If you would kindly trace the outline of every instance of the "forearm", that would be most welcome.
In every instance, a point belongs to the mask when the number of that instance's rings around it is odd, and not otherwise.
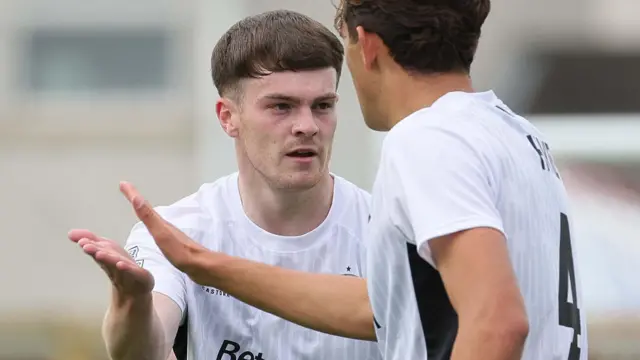
[[[248,304],[305,327],[329,334],[352,338],[375,341],[375,334],[373,326],[373,315],[369,303],[365,279],[338,275],[308,273],[280,268],[260,263],[216,253],[208,252],[202,256],[198,256],[197,265],[185,271],[193,280],[202,285],[211,286],[223,291]]]
[[[453,360],[469,360],[478,358],[478,354],[482,354],[482,359],[491,360],[517,360],[521,359],[524,345],[527,335],[527,329],[520,327],[505,327],[498,324],[493,325],[469,322],[469,326],[461,322],[451,358]]]
[[[103,335],[110,358],[114,360],[166,360],[170,353],[170,344],[167,344],[166,336],[160,319],[155,312],[151,294],[144,298],[133,300],[120,300],[115,296],[106,314],[103,325]]]

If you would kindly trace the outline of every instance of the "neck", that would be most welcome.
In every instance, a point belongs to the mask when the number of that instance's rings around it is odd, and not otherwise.
[[[389,130],[404,118],[421,109],[432,105],[441,97],[448,93],[457,91],[468,92],[473,92],[472,82],[468,74],[460,73],[453,73],[429,75],[418,75],[410,74],[403,70],[398,70],[386,78],[384,89],[387,89],[389,95],[385,95],[387,111],[388,126]]]
[[[241,170],[239,176],[239,190],[243,208],[246,214],[253,222],[266,231],[283,236],[297,236],[305,234],[318,227],[327,218],[333,199],[333,177],[327,173],[320,182],[311,188],[303,190],[289,189],[276,189],[259,174],[254,171],[250,172]]]

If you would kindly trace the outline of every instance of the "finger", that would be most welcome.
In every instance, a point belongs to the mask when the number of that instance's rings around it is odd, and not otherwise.
[[[101,238],[94,233],[88,230],[84,229],[73,229],[68,233],[68,237],[71,241],[76,242],[80,241],[82,239],[90,239],[96,241],[97,241]]]
[[[139,269],[139,265],[135,264],[131,264],[130,262],[120,261],[116,263],[116,268],[121,271],[135,271],[138,267]]]
[[[97,249],[94,255],[95,260],[104,265],[115,268],[118,262],[126,261],[127,262],[134,263],[132,259],[123,256],[117,253],[114,253],[104,249]]]
[[[120,261],[116,263],[116,267],[119,271],[132,274],[132,275],[137,276],[144,276],[146,271],[142,268],[136,263],[134,263],[127,261]]]
[[[100,250],[94,254],[94,259],[101,267],[112,281],[119,282],[125,277],[127,272],[136,274],[134,266],[138,266],[131,259],[125,258],[119,254],[115,254]],[[123,264],[130,264],[130,267],[123,266]]]
[[[199,251],[203,248],[196,243],[181,231],[170,223],[163,219],[143,197],[139,193],[132,184],[123,181],[120,185],[121,191],[133,206],[137,216],[143,223],[166,258],[175,266],[179,269],[185,271],[184,267],[189,264],[193,257],[194,253]]]
[[[103,239],[99,241],[91,240],[93,239],[83,238],[76,243],[83,249],[88,245],[94,246],[87,249],[89,249],[94,247],[99,249],[130,258],[130,255],[123,248],[116,244],[111,241]]]
[[[98,251],[93,249],[95,249],[107,251],[116,254],[123,255],[118,249],[113,247],[111,243],[104,241],[95,241],[87,238],[83,238],[76,243],[86,252],[89,251],[88,254],[92,254]]]
[[[150,283],[153,284],[153,279],[147,271],[138,267],[134,267],[121,263],[123,265],[118,265],[118,269],[114,273],[112,281],[116,288],[129,289],[124,291],[139,291],[143,287],[151,291],[149,287]]]
[[[90,243],[87,243],[80,245],[84,253],[88,255],[94,256],[96,252],[100,250],[100,247],[94,243],[92,242],[88,242]]]
[[[82,246],[83,252],[92,258],[94,262],[98,264],[106,274],[113,282],[115,278],[114,274],[117,270],[116,263],[117,265],[118,260],[112,256],[106,255],[107,253],[99,246],[94,243],[89,243]]]
[[[120,190],[132,205],[137,216],[143,223],[152,236],[161,247],[161,250],[165,250],[165,246],[167,246],[179,239],[180,231],[160,216],[153,208],[151,204],[144,199],[133,185],[127,182],[120,182]]]
[[[84,247],[84,246],[89,244],[93,244],[97,246],[104,246],[102,242],[98,241],[88,238],[83,238],[76,242],[80,247]]]
[[[118,257],[108,253],[92,244],[90,244],[83,247],[83,251],[88,255],[92,257],[95,262],[105,271],[110,278],[113,278],[113,273],[117,270],[116,266],[119,261],[122,261],[122,259]]]
[[[133,185],[127,182],[121,182],[120,186],[120,190],[132,205],[138,218],[143,222],[150,231],[154,228],[163,227],[167,224],[165,221],[141,195]]]
[[[114,284],[121,284],[127,281],[142,279],[147,275],[145,270],[140,267],[130,259],[122,257],[117,254],[113,254],[102,251],[97,251],[94,257],[94,261],[99,265]]]

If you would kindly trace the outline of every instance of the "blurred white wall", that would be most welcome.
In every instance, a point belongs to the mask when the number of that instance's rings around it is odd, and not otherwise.
[[[118,192],[118,181],[131,180],[156,204],[168,204],[193,191],[198,183],[195,153],[194,105],[191,94],[195,92],[191,78],[194,9],[186,3],[166,1],[99,1],[90,3],[79,1],[4,1],[0,3],[0,176],[0,283],[3,289],[0,298],[0,322],[7,317],[28,319],[52,310],[51,316],[71,315],[100,317],[108,300],[108,282],[99,269],[66,239],[66,232],[73,227],[87,228],[117,240],[123,241],[135,219],[132,212]],[[26,85],[23,77],[29,66],[28,38],[34,29],[45,29],[44,33],[60,33],[71,37],[98,29],[112,31],[123,29],[165,29],[173,41],[167,59],[168,86],[148,91],[78,91],[70,93],[63,91],[35,91]],[[73,66],[70,71],[84,70]]]

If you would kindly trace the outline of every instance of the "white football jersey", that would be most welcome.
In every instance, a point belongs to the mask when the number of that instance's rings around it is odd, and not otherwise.
[[[434,360],[449,359],[458,328],[458,321],[430,253],[429,240],[471,228],[488,227],[501,231],[505,236],[510,257],[526,307],[530,328],[524,351],[524,360],[587,360],[586,319],[582,308],[579,277],[574,265],[575,248],[571,236],[571,216],[566,192],[543,135],[529,122],[511,111],[492,92],[474,93],[452,92],[442,97],[431,106],[413,113],[394,127],[384,140],[381,161],[373,192],[371,227],[367,245],[368,286],[379,346],[385,360]]]
[[[292,237],[279,236],[264,231],[248,218],[243,210],[238,188],[238,173],[201,186],[198,192],[170,206],[157,208],[160,214],[195,240],[212,250],[281,267],[310,272],[364,276],[363,251],[363,239],[369,214],[370,195],[353,184],[335,175],[333,203],[326,219],[320,226],[305,235]],[[187,360],[272,360],[381,359],[376,343],[336,337],[307,329],[247,305],[217,289],[198,285],[176,269],[167,261],[143,225],[136,224],[127,242],[126,248],[139,265],[150,271],[155,279],[154,291],[166,295],[175,301],[183,312],[187,341]]]

